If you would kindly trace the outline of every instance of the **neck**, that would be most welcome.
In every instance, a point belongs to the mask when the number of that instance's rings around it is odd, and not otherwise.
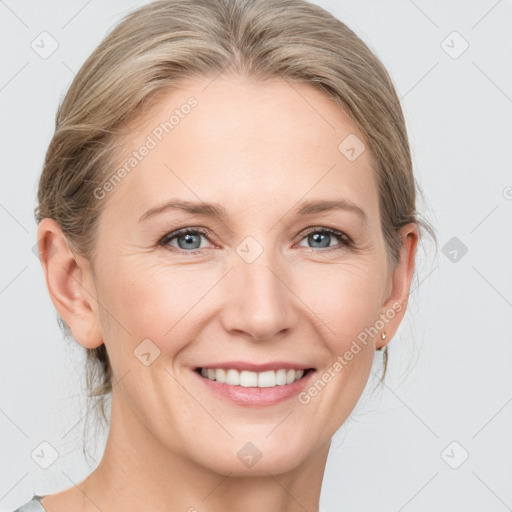
[[[330,440],[291,471],[278,474],[267,471],[261,476],[241,476],[230,473],[222,474],[209,467],[202,466],[184,454],[163,445],[139,420],[125,400],[122,393],[112,395],[112,413],[109,433],[104,453],[98,466],[79,487],[83,492],[83,510],[104,510],[130,512],[149,510],[156,512],[191,512],[237,510],[248,512],[259,512],[263,510],[278,510],[282,512],[318,512],[322,480],[330,444]]]

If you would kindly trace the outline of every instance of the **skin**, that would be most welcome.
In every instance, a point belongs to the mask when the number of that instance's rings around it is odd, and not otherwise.
[[[41,259],[51,300],[79,343],[89,349],[105,343],[114,373],[111,427],[101,464],[83,481],[41,501],[48,511],[210,511],[243,510],[317,511],[330,440],[355,407],[368,379],[375,350],[390,342],[405,314],[419,232],[414,223],[403,227],[400,261],[395,270],[388,266],[380,224],[377,189],[367,150],[351,162],[337,148],[348,134],[362,135],[334,102],[310,86],[277,80],[257,83],[225,74],[213,80],[188,80],[178,89],[165,93],[134,127],[133,135],[125,139],[125,158],[142,145],[150,133],[193,95],[199,103],[102,201],[106,201],[97,232],[97,255],[92,263],[69,250],[58,224],[47,218],[39,224],[40,251],[53,247],[53,257]],[[285,360],[308,364],[317,369],[317,378],[395,302],[403,307],[384,327],[388,339],[372,338],[309,404],[300,404],[296,396],[268,407],[242,407],[215,395],[191,371],[198,365],[229,360],[259,362]],[[222,203],[229,215],[221,220],[171,209],[139,223],[142,213],[171,199]],[[366,211],[367,222],[352,211],[336,210],[301,216],[292,213],[300,202],[311,199],[337,200],[343,197]],[[207,236],[199,236],[202,253],[186,248],[183,237],[158,245],[163,236],[184,227],[207,229]],[[354,247],[343,245],[343,239],[332,235],[325,246],[308,236],[307,228],[333,228],[351,237]],[[134,355],[135,348],[148,337],[161,353],[148,367]],[[264,250],[254,262],[248,263],[235,250],[250,235]],[[250,440],[262,453],[261,459],[248,469],[236,454]]]

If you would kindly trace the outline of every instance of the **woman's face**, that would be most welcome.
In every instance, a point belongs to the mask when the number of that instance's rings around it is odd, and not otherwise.
[[[282,81],[255,83],[227,76],[212,80],[191,80],[161,97],[138,124],[133,136],[123,139],[124,148],[110,184],[96,189],[100,201],[105,201],[96,240],[97,250],[93,274],[84,269],[84,288],[95,291],[90,313],[106,345],[114,375],[112,425],[120,421],[128,428],[140,421],[157,445],[220,473],[260,474],[289,471],[325,446],[353,409],[367,382],[376,347],[386,343],[396,330],[405,311],[412,270],[415,241],[415,226],[407,226],[413,242],[404,239],[403,260],[394,273],[388,267],[380,222],[376,182],[359,131],[335,103],[310,86]],[[213,381],[200,375],[198,368],[210,368],[210,377],[223,375],[213,369],[257,370],[259,365],[269,365],[281,372],[242,373],[244,386]],[[289,369],[309,369],[295,385],[282,383],[300,376]],[[93,343],[93,335],[80,337],[84,345]],[[382,329],[389,335],[385,343],[379,338]],[[230,371],[227,377],[236,379],[240,372]]]

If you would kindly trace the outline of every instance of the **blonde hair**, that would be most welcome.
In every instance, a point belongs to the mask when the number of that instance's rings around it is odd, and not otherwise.
[[[57,221],[73,251],[93,261],[95,256],[95,235],[99,217],[105,202],[97,199],[93,191],[105,182],[115,162],[116,147],[132,120],[138,118],[157,94],[171,89],[184,78],[213,78],[228,68],[239,76],[261,81],[276,78],[308,84],[332,98],[357,126],[364,137],[378,185],[381,224],[389,262],[394,267],[398,261],[401,242],[396,230],[412,221],[436,238],[432,226],[420,219],[416,209],[416,183],[413,173],[409,144],[402,109],[391,79],[381,62],[361,39],[342,22],[322,8],[303,0],[160,0],[146,5],[128,14],[104,39],[79,70],[57,112],[55,133],[48,148],[38,190],[39,205],[35,210],[36,222],[48,216]],[[105,420],[104,400],[112,389],[110,364],[104,344],[94,349],[87,349],[87,383],[90,398],[97,397]],[[66,335],[70,334],[68,327],[58,315],[59,323]],[[386,351],[383,378],[387,367]]]

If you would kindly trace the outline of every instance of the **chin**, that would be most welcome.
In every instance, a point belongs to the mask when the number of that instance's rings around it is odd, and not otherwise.
[[[238,476],[266,476],[270,473],[275,475],[293,471],[307,459],[314,450],[313,446],[309,447],[305,446],[306,438],[303,443],[297,441],[293,443],[284,443],[279,440],[270,441],[264,437],[269,433],[265,433],[258,440],[250,441],[250,437],[244,437],[243,441],[239,438],[232,439],[224,448],[218,447],[219,453],[215,453],[216,449],[210,443],[208,454],[203,452],[198,463],[212,471],[223,475]]]

